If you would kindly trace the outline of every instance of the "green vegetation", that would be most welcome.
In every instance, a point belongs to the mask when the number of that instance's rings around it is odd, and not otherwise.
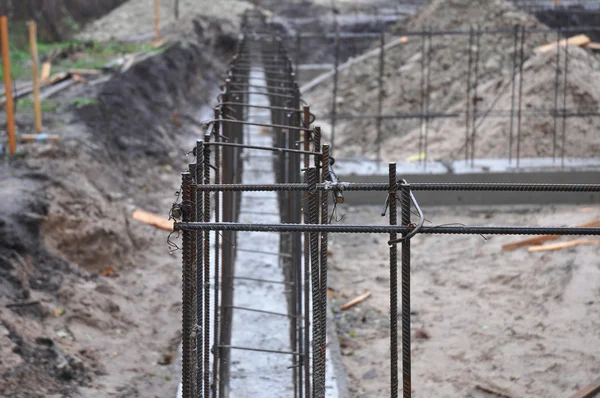
[[[97,99],[91,98],[80,97],[78,98],[74,98],[71,102],[71,103],[75,108],[80,109],[87,106],[95,106],[99,105],[99,101]]]
[[[90,42],[69,41],[53,43],[38,42],[38,48],[40,63],[52,58],[52,73],[62,72],[72,69],[101,69],[110,61],[130,53],[156,51],[150,43],[123,43],[115,41],[103,42]],[[31,80],[31,59],[26,35],[24,28],[17,30],[11,26],[10,51],[12,78],[16,80]],[[0,67],[0,79],[4,79],[4,70]]]
[[[50,99],[46,99],[41,102],[41,108],[42,112],[46,113],[50,113],[56,111],[59,106],[58,102]],[[33,112],[34,103],[33,105],[33,99],[27,98],[19,99],[17,103],[17,109],[27,112]]]

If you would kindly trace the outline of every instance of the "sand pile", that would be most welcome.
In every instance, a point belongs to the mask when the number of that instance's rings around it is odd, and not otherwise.
[[[520,153],[522,157],[543,157],[560,156],[562,152],[563,131],[566,131],[564,151],[566,157],[596,157],[600,147],[598,107],[600,103],[600,88],[588,83],[600,77],[600,60],[584,49],[573,47],[570,51],[566,102],[567,114],[579,113],[578,117],[568,117],[564,122],[562,117],[554,119],[555,79],[556,50],[534,56],[525,62],[523,69],[523,92]],[[478,106],[481,113],[491,110],[487,117],[477,118],[475,141],[475,158],[509,157],[510,114],[512,95],[510,77],[503,76],[487,81],[481,86],[477,96],[481,99]],[[462,117],[454,119],[439,119],[432,122],[429,129],[428,158],[432,160],[465,158],[465,121]],[[406,134],[389,137],[383,148],[383,156],[387,159],[397,159],[398,154],[413,154],[418,152],[420,128],[411,128]],[[563,111],[564,75],[560,73],[557,106],[559,116]],[[512,128],[513,140],[512,157],[516,157],[518,128],[516,114]],[[458,103],[446,109],[449,113],[464,112],[465,104]],[[564,59],[564,54],[561,50],[560,59]],[[519,101],[515,95],[515,105]]]
[[[180,37],[185,32],[185,28],[192,24],[193,20],[203,19],[214,22],[219,22],[223,31],[227,33],[237,33],[241,16],[245,10],[252,7],[252,3],[241,0],[213,1],[205,0],[180,0],[179,5],[180,20],[175,19],[173,1],[163,1],[160,5],[160,23],[161,35],[166,36]],[[83,40],[105,41],[110,40],[152,40],[154,33],[154,21],[155,17],[153,3],[146,0],[130,0],[108,14],[90,24],[78,35],[78,39]]]
[[[511,110],[511,84],[515,52],[513,26],[520,25],[530,28],[546,28],[533,17],[500,0],[434,0],[418,14],[402,22],[395,30],[399,36],[405,31],[469,29],[472,24],[488,30],[508,29],[508,33],[499,35],[481,34],[479,44],[478,83],[478,111],[486,110],[497,100],[494,110]],[[467,105],[468,68],[469,60],[469,35],[439,35],[434,37],[425,52],[430,58],[429,113],[465,112]],[[389,50],[386,55],[383,114],[422,113],[422,54],[423,38],[411,35],[408,42]],[[554,108],[555,52],[539,56],[534,55],[533,48],[557,39],[555,34],[534,33],[526,36],[525,45],[524,108]],[[379,60],[376,56],[340,73],[337,114],[376,114],[379,91],[377,79]],[[383,122],[384,156],[386,160],[403,160],[418,153],[418,143],[421,121],[417,118],[388,120]],[[429,159],[451,158],[465,156],[460,152],[465,140],[465,116],[452,119],[433,120],[429,126]],[[336,144],[339,155],[355,156],[360,155],[374,156],[376,127],[374,118],[350,122],[338,121]],[[507,157],[510,119],[506,117],[481,120],[476,143],[476,157]],[[571,48],[571,55],[577,55],[570,63],[568,91],[567,108],[583,102],[586,107],[598,107],[593,95],[587,95],[582,101],[577,92],[593,90],[578,76],[591,75],[597,62],[594,56],[583,50]],[[527,135],[536,138],[522,147],[522,156],[546,155],[553,147],[547,147],[548,121],[523,120]],[[314,111],[323,120],[331,111],[332,82],[328,82],[306,96]],[[568,119],[569,131],[579,123],[589,124],[589,120]],[[473,66],[478,48],[474,44],[471,48]],[[474,65],[470,83],[472,97],[475,80]],[[584,153],[567,152],[572,156],[584,156]],[[545,130],[539,131],[542,123]]]

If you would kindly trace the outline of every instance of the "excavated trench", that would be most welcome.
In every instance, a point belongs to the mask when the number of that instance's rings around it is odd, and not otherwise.
[[[171,364],[180,336],[180,270],[172,265],[179,263],[167,250],[167,234],[131,220],[132,210],[139,208],[161,214],[174,200],[177,187],[172,178],[173,170],[181,169],[181,152],[198,132],[196,110],[213,102],[218,74],[233,49],[234,38],[224,37],[210,24],[203,23],[205,28],[198,40],[172,43],[161,53],[136,64],[126,72],[103,77],[94,83],[75,86],[57,99],[58,109],[46,122],[47,132],[60,134],[61,141],[22,146],[22,155],[0,162],[0,347],[0,390],[3,396],[28,397],[68,396],[173,396],[178,378]],[[18,125],[23,130],[32,125],[31,116],[17,114]],[[73,106],[73,99],[82,97],[94,99],[79,109]]]

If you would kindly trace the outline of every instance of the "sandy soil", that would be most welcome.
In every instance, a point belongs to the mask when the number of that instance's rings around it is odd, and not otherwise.
[[[214,101],[216,71],[223,69],[218,57],[224,50],[189,41],[167,48],[162,54],[138,63],[125,73],[74,86],[54,99],[58,109],[45,115],[45,132],[60,135],[60,142],[42,142],[19,146],[20,155],[0,164],[0,396],[21,398],[62,397],[164,397],[175,396],[179,375],[172,364],[181,335],[181,283],[179,255],[169,255],[166,233],[130,220],[133,209],[138,208],[165,215],[171,207],[180,183],[179,171],[185,168],[182,148],[190,148],[197,127],[183,119],[184,113],[202,119],[196,114],[203,104]],[[17,115],[19,132],[32,131],[32,116],[21,110]],[[90,104],[78,109],[72,102],[78,98],[86,98]],[[174,112],[183,115],[175,124]],[[209,37],[212,32],[206,31],[200,37]]]
[[[495,397],[481,391],[480,387],[497,391],[509,397],[562,397],[569,396],[596,378],[600,369],[600,360],[596,347],[600,346],[598,312],[600,308],[600,268],[597,261],[600,246],[592,245],[552,252],[528,253],[525,248],[506,253],[500,246],[520,237],[443,236],[417,236],[412,242],[412,305],[411,312],[412,326],[413,392],[415,397]],[[389,270],[387,237],[375,235],[334,235],[331,239],[330,286],[337,291],[332,299],[342,351],[344,365],[347,371],[352,397],[379,397],[389,395]],[[460,223],[471,225],[571,225],[597,218],[600,214],[600,207],[585,209],[575,207],[529,208],[518,209],[444,208],[424,208],[426,217],[435,224]],[[345,223],[384,223],[379,207],[343,208]],[[342,304],[367,290],[374,294],[363,303],[348,311],[338,311]]]
[[[146,0],[130,0],[102,18],[90,24],[78,35],[79,39],[100,41],[113,40],[145,40],[152,39],[154,35],[154,10],[153,3]],[[203,19],[215,22],[220,21],[224,29],[230,33],[238,31],[240,18],[244,11],[252,6],[251,2],[240,0],[213,1],[207,0],[180,0],[180,19],[176,21],[174,13],[174,6],[172,1],[162,1],[160,7],[160,24],[161,34],[168,36],[174,35],[180,37],[183,32],[181,27],[191,24],[193,20]]]

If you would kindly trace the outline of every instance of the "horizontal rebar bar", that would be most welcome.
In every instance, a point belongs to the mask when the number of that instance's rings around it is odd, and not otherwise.
[[[314,155],[318,153],[314,152],[294,149],[275,147],[261,146],[242,144],[232,143],[220,142],[208,142],[204,145],[219,146],[236,147],[248,149],[253,149],[270,151],[277,152],[284,152]]]
[[[212,120],[203,121],[202,124],[208,126],[214,123],[219,122],[248,125],[257,126],[278,128],[292,130],[313,132],[313,129],[286,125],[282,125],[265,123],[257,123],[237,120],[231,119],[210,119]],[[219,143],[222,144],[224,143]]]
[[[294,285],[294,283],[281,281],[269,280],[257,278],[247,277],[233,276],[235,277],[231,277],[232,279],[241,280],[253,281],[257,282],[275,284],[290,285]]]
[[[275,350],[263,349],[257,348],[245,347],[229,345],[219,345],[218,347],[220,348],[233,349],[251,351],[267,353],[282,354],[301,356],[303,355],[300,353],[295,352],[291,351]]]
[[[411,183],[410,188],[414,191],[493,191],[516,192],[600,192],[600,184],[549,184],[505,183]],[[197,190],[204,191],[224,192],[233,191],[306,191],[308,188],[308,184],[300,183],[280,183],[278,184],[206,184],[197,186]],[[317,184],[317,190],[338,191],[388,191],[390,186],[386,183],[360,183],[340,182],[338,183],[323,183]]]
[[[255,224],[233,223],[208,223],[180,222],[174,224],[174,230],[207,231],[239,231],[262,232],[317,232],[340,233],[388,233],[408,234],[415,228],[411,226],[369,225],[315,224]],[[419,230],[419,234],[467,234],[490,235],[586,235],[590,236],[600,235],[600,228],[562,227],[485,226],[453,226],[442,225],[423,227]]]
[[[262,310],[258,309],[244,307],[236,306],[225,306],[225,307],[244,311],[260,313],[270,315],[285,317],[290,318],[298,318],[296,317],[288,314],[269,311]]]
[[[244,252],[261,254],[278,256],[280,257],[287,258],[291,258],[291,254],[287,253],[268,252],[266,251],[247,249],[238,248],[235,250],[239,251]]]

